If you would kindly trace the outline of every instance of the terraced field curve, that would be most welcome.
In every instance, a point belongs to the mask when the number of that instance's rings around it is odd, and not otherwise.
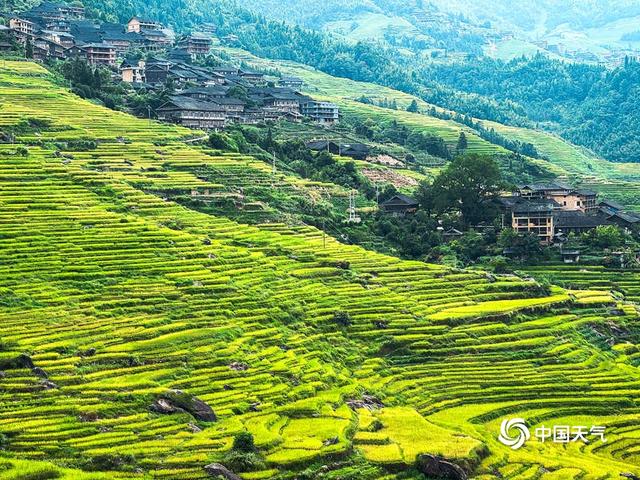
[[[250,226],[187,209],[169,200],[174,194],[222,195],[252,181],[274,181],[265,175],[265,165],[250,158],[199,149],[183,142],[193,132],[132,118],[80,100],[52,82],[46,71],[34,64],[7,62],[0,70],[0,129],[15,132],[15,143],[0,144],[0,388],[0,478],[129,478],[206,479],[205,464],[225,459],[237,432],[251,431],[264,463],[252,472],[240,472],[243,478],[351,478],[366,479],[423,478],[413,467],[419,454],[442,455],[481,478],[617,478],[621,472],[640,473],[638,414],[638,310],[604,292],[545,289],[532,280],[461,271],[394,258],[342,244],[309,227],[275,223]],[[507,417],[524,417],[532,429],[542,423],[606,425],[608,442],[563,445],[533,441],[516,451],[497,442],[500,422]],[[217,421],[200,421],[187,412],[157,413],[149,405],[174,388],[198,397],[213,408]],[[312,196],[323,186],[281,176],[278,185]],[[192,167],[215,168],[219,178],[198,178]],[[607,334],[607,342],[597,341],[594,332]],[[96,149],[77,141],[97,141]]]

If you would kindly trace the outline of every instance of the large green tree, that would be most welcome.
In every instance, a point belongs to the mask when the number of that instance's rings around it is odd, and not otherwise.
[[[456,157],[435,179],[431,185],[423,185],[420,189],[422,200],[432,205],[425,205],[428,210],[432,210],[437,213],[460,213],[464,222],[469,226],[491,218],[493,212],[489,205],[491,199],[497,197],[504,186],[503,179],[499,167],[493,158],[474,154]]]

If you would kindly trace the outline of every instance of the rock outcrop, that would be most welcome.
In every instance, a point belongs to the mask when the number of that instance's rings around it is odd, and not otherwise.
[[[433,455],[426,454],[424,455],[420,455],[417,460],[417,467],[419,471],[429,477],[439,478],[453,480],[467,480],[468,477],[465,471],[459,466],[441,457]]]
[[[221,464],[217,463],[213,463],[204,467],[205,472],[209,475],[213,477],[220,476],[227,480],[241,480],[241,477],[240,477]]]
[[[214,411],[207,403],[196,397],[180,390],[170,390],[157,398],[149,408],[153,411],[163,414],[183,413],[184,412],[191,414],[194,418],[201,421],[212,422],[217,421],[217,417]]]

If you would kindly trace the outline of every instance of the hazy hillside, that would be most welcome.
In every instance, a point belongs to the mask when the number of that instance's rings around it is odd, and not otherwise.
[[[432,0],[428,1],[412,0],[401,2],[394,0],[353,0],[345,2],[330,0],[323,2],[321,6],[310,0],[286,0],[282,3],[271,0],[246,0],[242,4],[271,17],[291,21],[298,21],[310,27],[317,26],[336,20],[353,17],[366,12],[382,13],[391,16],[411,17],[418,12],[432,12],[436,10],[462,16],[477,22],[491,21],[501,28],[510,28],[527,32],[536,30],[540,33],[552,30],[558,26],[566,23],[572,28],[580,30],[602,26],[621,19],[640,15],[640,4],[632,0],[544,0],[533,2],[522,0]],[[281,8],[274,8],[277,4]]]

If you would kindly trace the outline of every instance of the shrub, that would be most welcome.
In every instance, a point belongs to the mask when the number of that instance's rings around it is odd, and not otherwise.
[[[242,432],[235,435],[232,448],[234,450],[242,452],[256,452],[257,450],[254,442],[254,438],[252,434],[248,432]]]
[[[22,146],[20,146],[16,148],[16,155],[23,157],[27,157],[29,154],[29,152],[27,148]]]
[[[47,480],[56,479],[61,477],[61,473],[54,467],[47,467],[47,468],[32,472],[17,475],[12,478],[15,480]]]
[[[337,324],[344,327],[351,325],[352,321],[349,313],[344,311],[339,311],[334,313],[333,317],[333,321]]]
[[[256,448],[253,435],[248,432],[242,432],[235,435],[232,448],[224,457],[224,464],[233,471],[253,471],[260,470],[265,468],[264,460]]]
[[[211,148],[228,151],[238,151],[238,147],[232,138],[225,134],[216,132],[212,132],[209,137],[208,143]]]
[[[120,470],[131,469],[126,467],[134,466],[136,462],[134,456],[129,454],[101,454],[103,455],[98,455],[91,458],[86,467],[89,470],[107,471],[112,470]]]
[[[491,258],[490,265],[494,273],[501,274],[507,273],[511,273],[511,268],[510,268],[508,259],[502,256],[496,256]]]
[[[233,471],[236,472],[242,472],[263,470],[265,467],[264,459],[258,454],[254,452],[244,452],[238,451],[231,449],[224,457],[223,464]]]

